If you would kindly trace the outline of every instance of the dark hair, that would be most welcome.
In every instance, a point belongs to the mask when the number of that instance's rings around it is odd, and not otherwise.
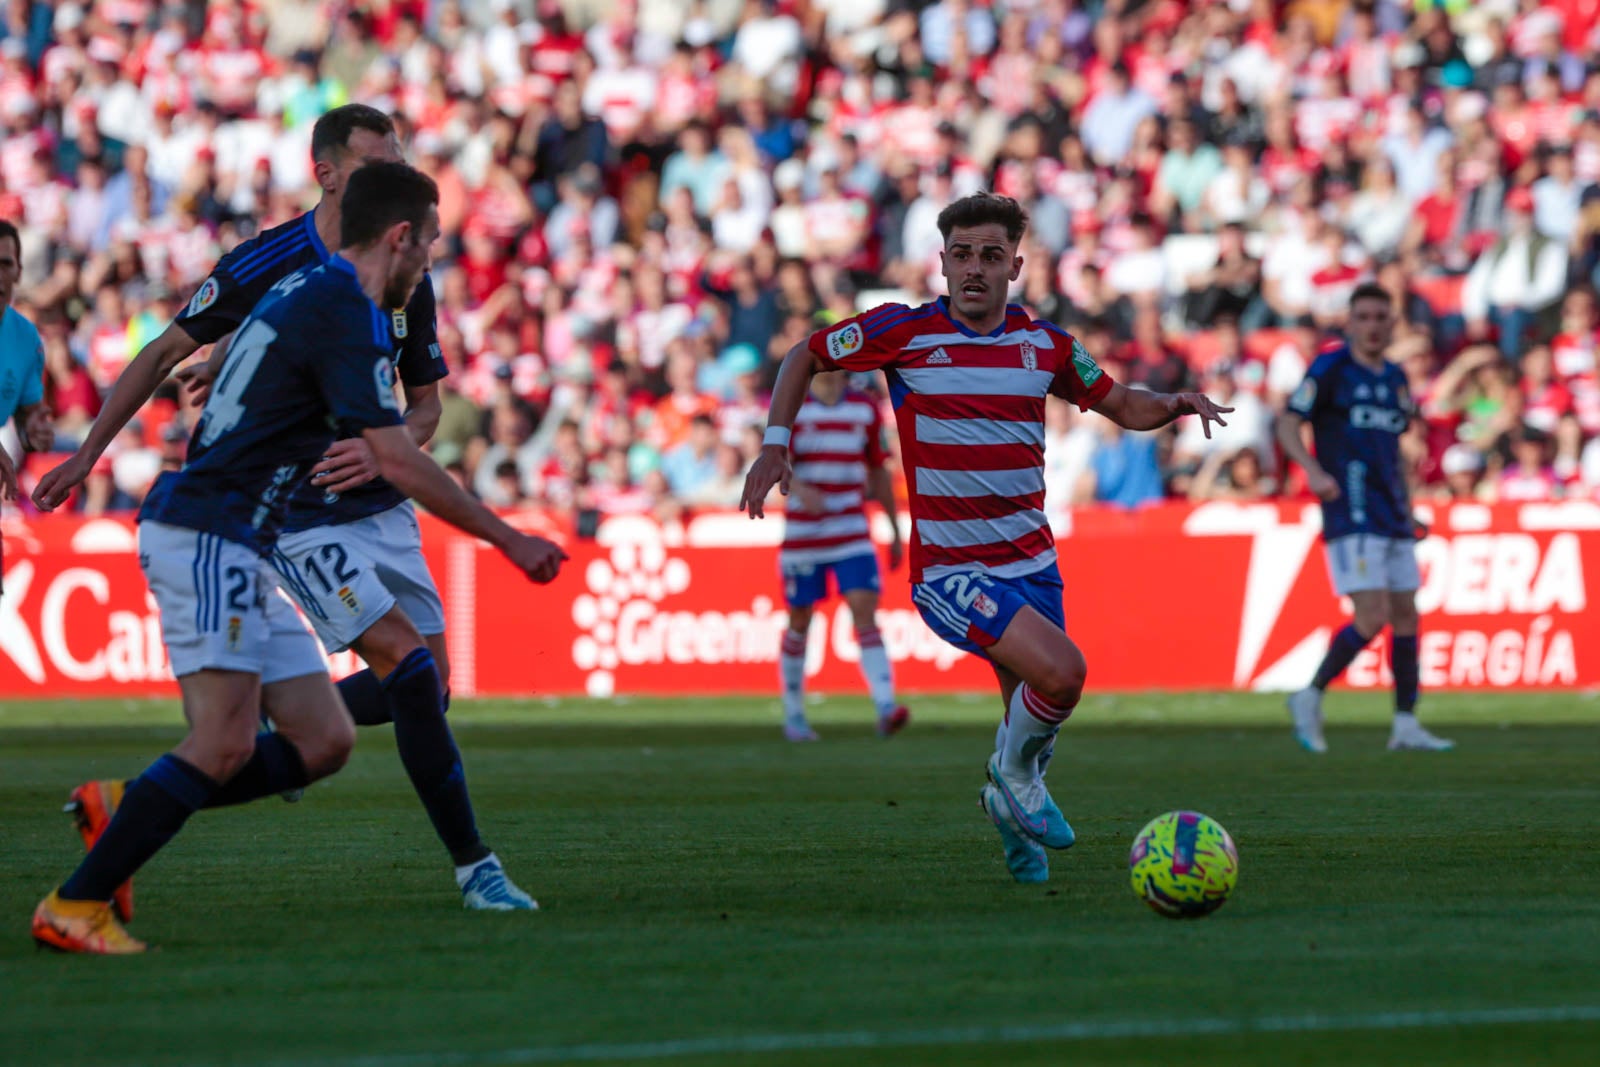
[[[1350,298],[1350,305],[1352,309],[1357,302],[1368,299],[1381,301],[1387,306],[1392,307],[1393,299],[1390,292],[1375,282],[1369,281],[1359,284],[1353,291]]]
[[[951,232],[958,227],[970,227],[996,223],[1004,227],[1008,238],[1013,244],[1019,242],[1030,220],[1026,211],[1015,199],[987,192],[978,192],[950,203],[938,215],[937,224],[942,237],[948,242]]]
[[[22,253],[22,246],[19,231],[15,224],[8,220],[0,219],[0,241],[8,237],[14,240],[19,261]]]
[[[341,202],[340,245],[345,248],[359,248],[370,244],[396,223],[409,222],[415,228],[421,228],[429,207],[439,202],[438,187],[431,178],[406,164],[395,162],[378,162],[362,166],[351,175]]]
[[[335,152],[345,150],[351,134],[359,128],[384,136],[396,134],[393,120],[382,111],[364,104],[352,103],[332,109],[317,119],[313,128],[311,146],[312,159],[323,162]]]

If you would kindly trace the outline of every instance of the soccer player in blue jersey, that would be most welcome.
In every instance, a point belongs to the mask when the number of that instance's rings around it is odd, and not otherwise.
[[[0,220],[0,427],[14,418],[23,450],[34,451],[48,448],[53,437],[49,409],[43,402],[43,379],[44,359],[41,339],[35,326],[10,306],[21,272],[20,235],[15,225],[7,220]],[[0,446],[0,499],[15,500],[18,491],[16,474],[11,456]]]
[[[415,445],[395,398],[390,311],[414,290],[429,262],[429,248],[439,233],[437,186],[425,175],[401,163],[377,163],[352,174],[341,214],[340,254],[277,282],[240,326],[232,356],[209,396],[183,471],[162,474],[139,512],[140,563],[160,610],[163,636],[183,697],[190,733],[128,785],[115,813],[81,865],[34,913],[33,935],[40,943],[66,951],[113,954],[144,951],[112,914],[112,894],[200,809],[248,802],[332,774],[343,765],[354,743],[353,725],[328,677],[317,644],[278,589],[269,563],[296,488],[322,459],[338,432],[363,434],[385,479],[446,521],[495,545],[534,582],[551,582],[565,556],[553,543],[515,531],[463,491]],[[423,646],[384,681],[395,698],[442,704],[443,692],[432,656]],[[256,726],[264,707],[278,730],[258,735]]]
[[[1416,415],[1403,370],[1385,359],[1395,322],[1391,296],[1381,286],[1370,283],[1359,285],[1350,298],[1346,343],[1318,354],[1279,422],[1277,437],[1287,456],[1305,469],[1309,486],[1322,502],[1324,540],[1330,573],[1337,595],[1351,598],[1355,618],[1336,634],[1310,685],[1292,695],[1288,702],[1296,738],[1309,752],[1326,752],[1321,704],[1323,691],[1386,626],[1390,627],[1396,711],[1388,746],[1392,750],[1448,750],[1454,743],[1429,733],[1415,717],[1419,685],[1416,591],[1421,583],[1414,542],[1427,532],[1414,517],[1399,442]],[[1310,423],[1314,452],[1307,450],[1301,426]]]
[[[455,868],[456,881],[468,908],[503,910],[534,908],[533,899],[514,884],[479,834],[458,749],[448,723],[429,702],[405,705],[383,682],[420,649],[429,650],[448,693],[449,668],[442,603],[424,561],[415,513],[399,491],[377,479],[372,452],[359,434],[338,441],[291,500],[285,531],[271,558],[282,586],[301,607],[328,651],[353,648],[369,667],[338,684],[357,726],[393,722],[400,758]],[[326,113],[313,128],[312,156],[324,195],[315,210],[249,240],[224,256],[178,317],[126,370],[78,454],[46,478],[76,486],[114,436],[174,367],[203,345],[219,342],[210,361],[180,372],[203,398],[224,358],[228,338],[271,285],[305,267],[326,262],[338,244],[340,198],[351,173],[366,162],[400,160],[400,149],[390,117],[366,105],[350,104]],[[434,296],[426,278],[389,318],[397,372],[406,400],[405,423],[419,445],[431,438],[441,412],[437,383],[447,372],[436,342]],[[74,793],[73,803],[88,844],[115,806],[117,782],[90,782]],[[128,919],[132,902],[129,889],[119,894],[119,909]]]

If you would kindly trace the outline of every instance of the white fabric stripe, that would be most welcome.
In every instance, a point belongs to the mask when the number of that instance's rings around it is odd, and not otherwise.
[[[937,366],[918,368],[900,368],[895,371],[912,391],[922,395],[1023,396],[1044,397],[1053,379],[1053,372],[1040,370],[1030,371],[1020,368],[993,368],[954,366]]]
[[[938,617],[959,633],[965,634],[967,627],[966,621],[938,596],[923,586],[916,586],[913,590],[913,598],[915,602],[927,608],[930,613]]]
[[[946,497],[973,497],[986,496],[1015,497],[1042,492],[1044,488],[1044,474],[1042,466],[997,470],[944,470],[919,467],[915,469],[915,490],[919,495]]]
[[[780,553],[780,567],[785,568],[832,563],[863,555],[875,555],[875,547],[869,539],[860,539],[842,543],[838,545],[815,548],[781,548]]]
[[[990,519],[946,520],[942,521],[916,520],[916,533],[924,543],[946,548],[968,547],[1017,541],[1047,525],[1047,518],[1040,509],[1027,509],[1015,513]]]
[[[828,431],[808,431],[803,434],[796,434],[794,438],[793,450],[797,456],[810,455],[820,453],[835,453],[858,454],[864,450],[865,442],[865,433],[860,430]]]
[[[822,495],[822,509],[830,513],[859,508],[864,504],[864,495],[862,491],[857,490],[848,492],[828,493]]]
[[[997,336],[974,336],[958,332],[941,334],[921,334],[912,338],[903,347],[903,351],[918,351],[947,345],[958,346],[992,346],[1019,345],[1024,342],[1032,342],[1037,348],[1053,350],[1056,346],[1053,335],[1042,328],[1007,332]]]
[[[922,572],[922,581],[931,582],[951,574],[970,574],[975,572],[1001,579],[1011,579],[1023,577],[1039,572],[1055,564],[1057,560],[1056,550],[1052,548],[1037,556],[997,566],[988,566],[978,563],[945,564],[925,567]]]
[[[812,461],[802,461],[794,465],[794,476],[802,481],[823,484],[858,484],[864,482],[868,470],[864,463],[847,463]]]
[[[939,419],[918,413],[915,418],[914,430],[917,443],[943,445],[976,445],[1025,444],[1043,448],[1045,440],[1045,428],[1042,422],[971,418]]]
[[[786,541],[794,541],[837,537],[855,534],[866,536],[869,530],[866,514],[858,513],[849,515],[833,516],[817,520],[786,516],[785,537]]]
[[[868,425],[874,420],[875,410],[871,405],[859,402],[851,402],[832,407],[808,403],[803,405],[794,422],[796,428],[812,423],[849,423],[861,425]]]

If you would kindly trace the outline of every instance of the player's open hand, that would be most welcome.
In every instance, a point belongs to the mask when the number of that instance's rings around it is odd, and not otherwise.
[[[209,360],[201,360],[178,369],[174,376],[178,382],[185,398],[198,406],[203,406],[209,396],[216,374]]]
[[[71,494],[87,477],[92,470],[93,462],[78,452],[49,471],[41,478],[32,495],[32,500],[43,511],[52,511],[66,500]]]
[[[360,486],[379,476],[380,468],[373,451],[363,438],[356,437],[337,441],[329,448],[311,472],[311,484],[327,492],[338,494]]]
[[[1323,470],[1307,472],[1307,486],[1319,498],[1325,501],[1332,501],[1337,499],[1342,495],[1337,479]]]
[[[792,468],[788,448],[775,445],[764,446],[747,474],[744,488],[740,503],[740,509],[748,512],[751,518],[755,519],[764,517],[764,500],[775,484],[785,496],[789,495],[792,478]]]
[[[8,503],[17,501],[19,491],[17,474],[10,456],[5,447],[0,447],[0,499]]]
[[[1193,414],[1200,417],[1205,438],[1211,439],[1211,423],[1215,423],[1219,426],[1227,426],[1226,421],[1220,416],[1232,412],[1234,408],[1217,404],[1208,396],[1203,393],[1194,392],[1178,394],[1176,398],[1178,414]]]
[[[504,548],[504,555],[530,579],[539,584],[547,584],[557,578],[561,566],[569,557],[559,546],[544,538],[531,535],[522,535]]]

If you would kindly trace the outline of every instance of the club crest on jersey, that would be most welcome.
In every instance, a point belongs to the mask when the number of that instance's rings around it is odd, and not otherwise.
[[[228,620],[226,640],[228,651],[238,651],[241,642],[242,632],[242,620],[240,616],[230,616]]]
[[[1022,367],[1028,371],[1035,371],[1037,367],[1036,347],[1029,341],[1023,341],[1020,347]]]
[[[392,330],[395,340],[404,341],[408,335],[408,326],[407,315],[404,309],[392,311]]]
[[[347,585],[341,587],[338,591],[338,596],[341,601],[347,608],[354,617],[360,615],[360,605],[359,601],[350,587]]]
[[[973,602],[973,608],[981,615],[986,618],[995,618],[998,612],[998,604],[986,594],[979,592]]]
[[[852,323],[829,334],[827,342],[829,354],[834,360],[841,360],[861,350],[864,346],[864,336],[860,323]]]
[[[191,317],[196,316],[214,304],[219,295],[220,288],[218,283],[214,277],[208,277],[191,299],[187,309],[187,314]]]

